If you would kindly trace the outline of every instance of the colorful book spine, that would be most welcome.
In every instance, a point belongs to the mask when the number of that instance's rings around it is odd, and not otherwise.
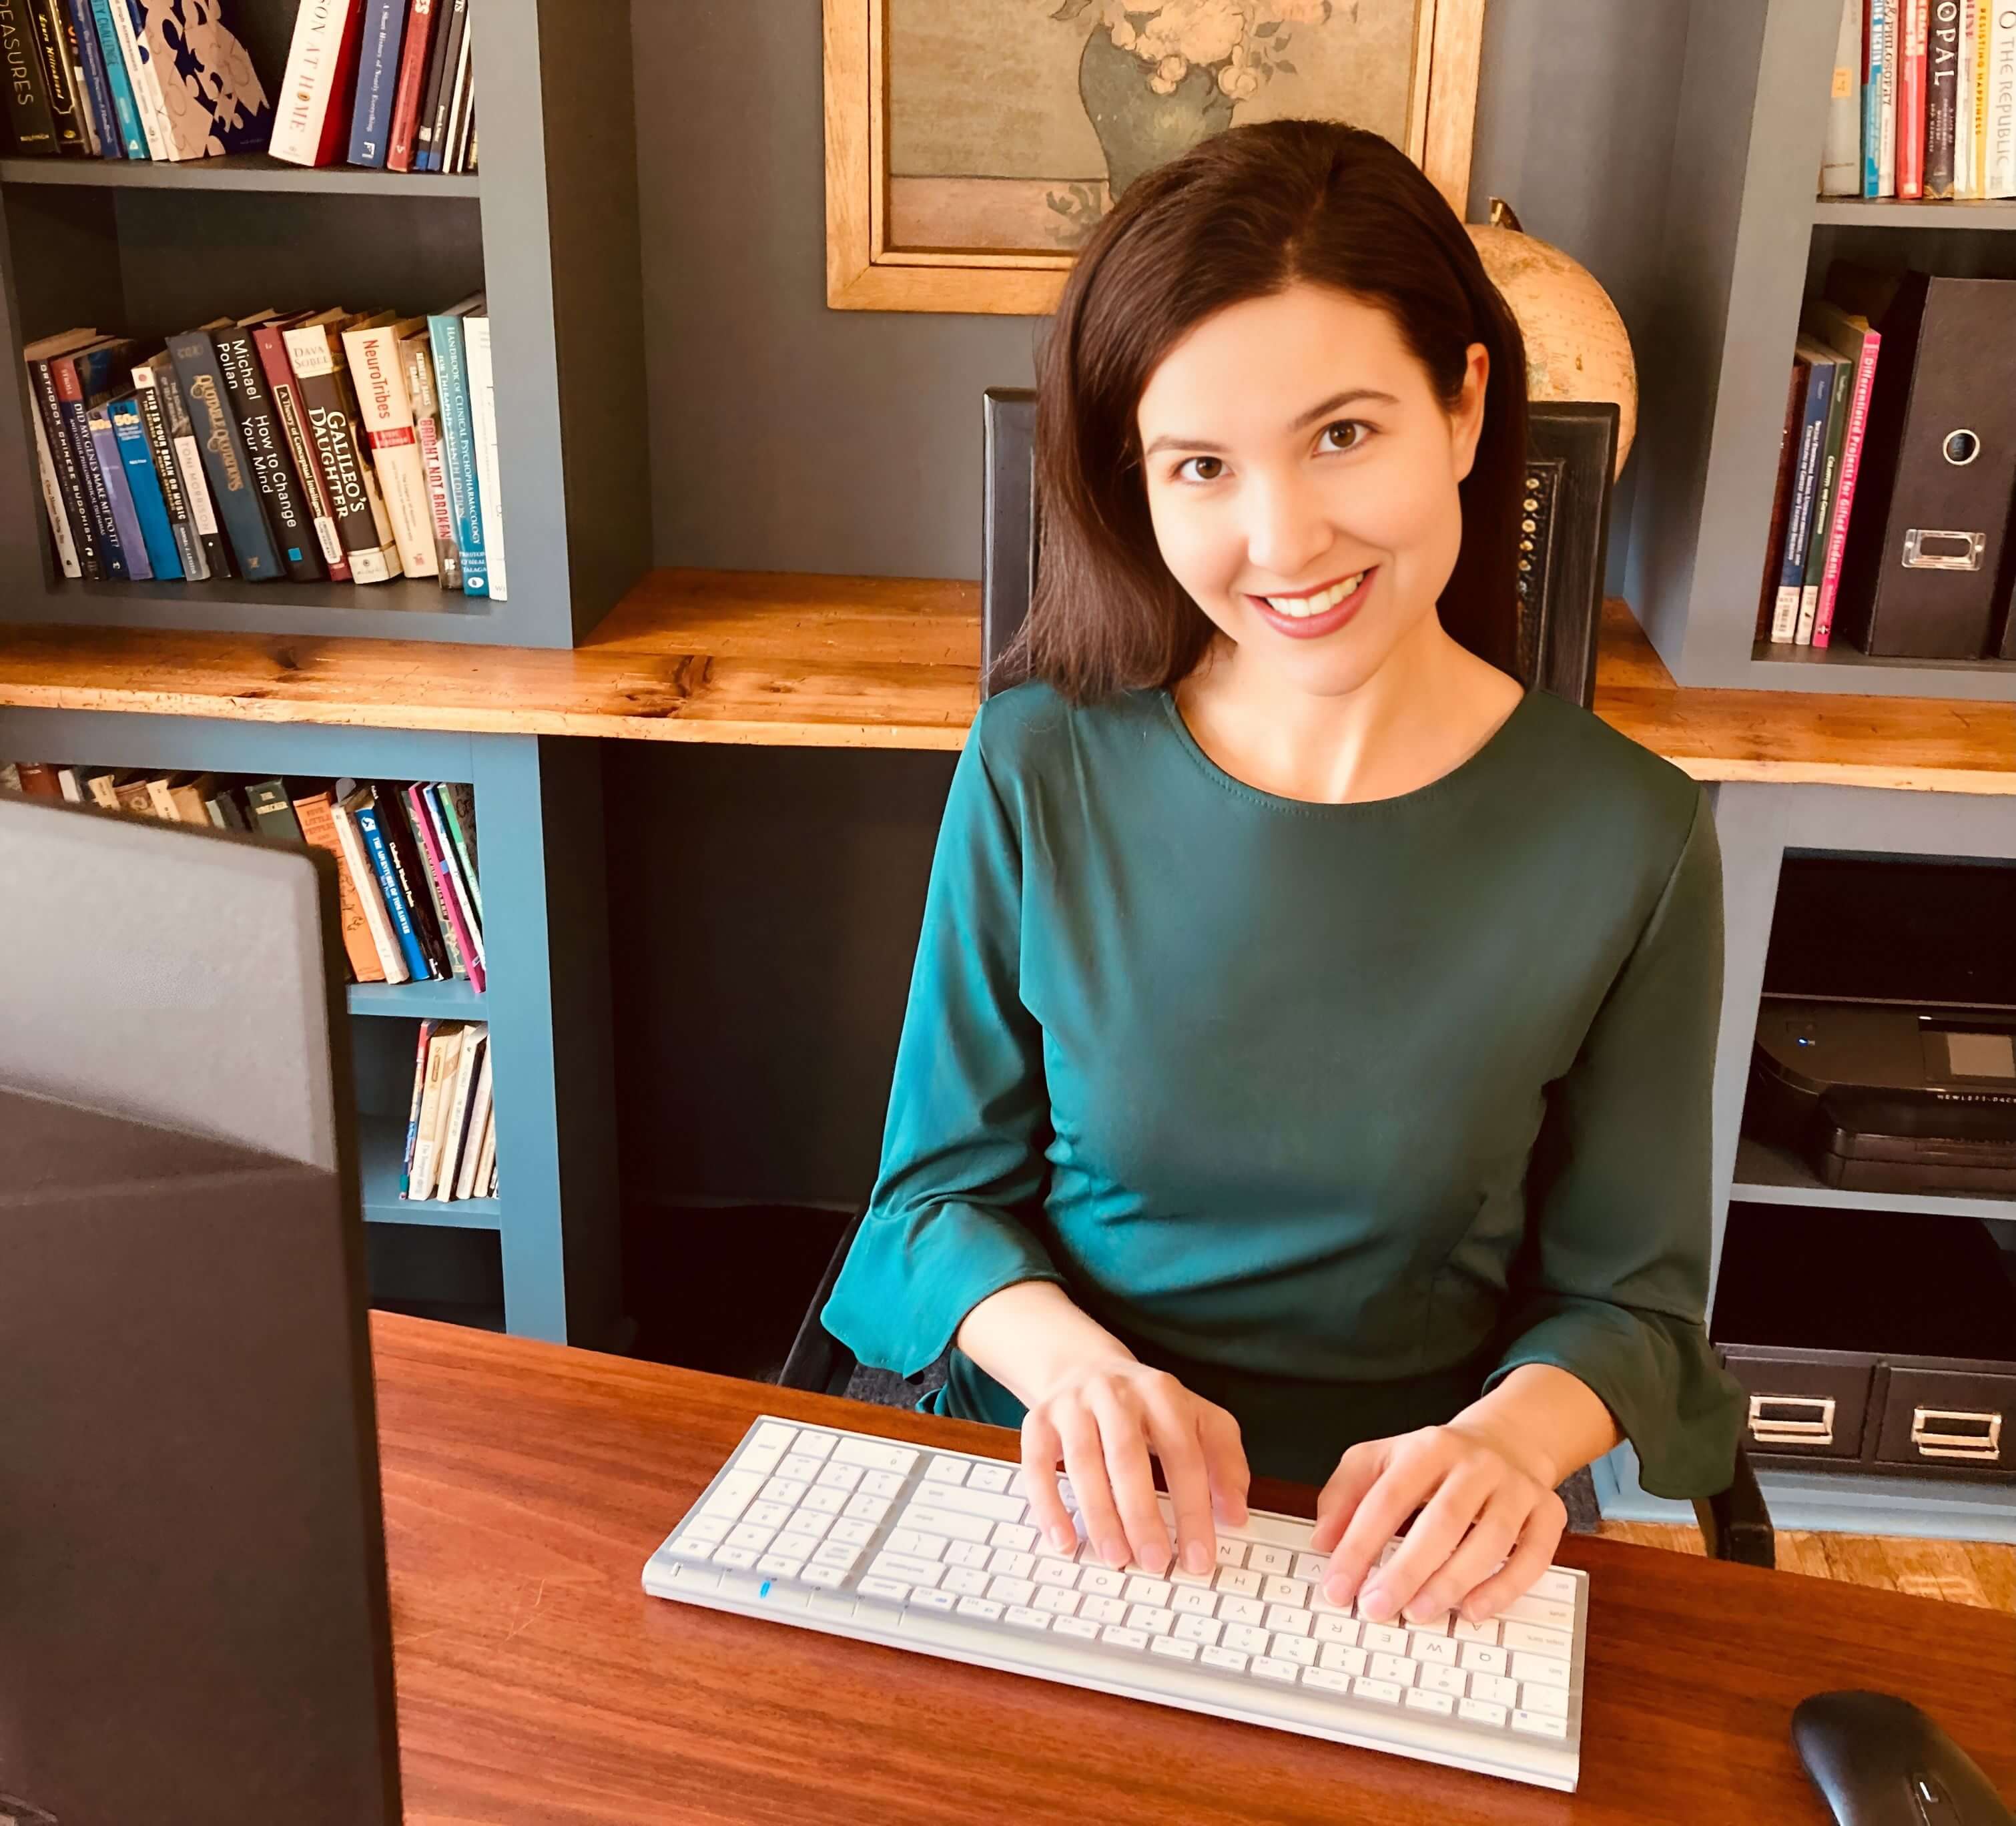
[[[407,9],[406,0],[365,0],[347,160],[354,165],[381,167],[386,164],[394,94],[399,76],[400,53]]]
[[[434,864],[430,834],[423,829],[425,812],[415,798],[414,787],[398,789],[399,831],[412,852],[415,869],[406,877],[409,894],[430,909],[432,917],[421,928],[423,939],[430,935],[436,940],[445,976],[468,978],[466,961],[447,905],[446,890]]]
[[[445,920],[446,928],[462,958],[465,974],[478,992],[488,988],[484,968],[474,936],[466,920],[455,888],[450,861],[428,807],[422,787],[416,783],[406,787],[405,796],[413,826],[421,841],[428,867],[437,885],[437,903]]]
[[[221,8],[207,0],[129,0],[135,38],[142,60],[141,89],[143,107],[153,106],[167,158],[179,160],[264,149],[272,135],[274,112],[245,45],[226,25]]]
[[[1791,644],[1795,640],[1801,600],[1803,564],[1809,532],[1813,489],[1817,476],[1833,376],[1831,362],[1808,362],[1805,411],[1802,419],[1772,635],[1773,643]]]
[[[463,319],[465,358],[488,574],[488,593],[493,600],[507,600],[504,524],[493,380],[489,319],[485,313],[471,312]]]
[[[1991,41],[1986,112],[1987,117],[1985,196],[2000,200],[2016,196],[2016,7],[1997,5],[1990,8],[1988,23]]]
[[[1924,193],[1928,199],[1949,200],[1954,196],[1958,122],[1959,0],[1928,0],[1927,49],[1925,65],[1926,109]]]
[[[30,355],[26,362],[38,411],[38,424],[44,433],[83,578],[98,580],[104,575],[95,520],[88,500],[87,484],[67,428],[50,359]]]
[[[1841,24],[1832,77],[1820,189],[1823,196],[1859,196],[1862,185],[1860,113],[1863,0],[1842,0]]]
[[[87,427],[106,495],[114,532],[122,549],[129,577],[136,581],[149,581],[153,578],[153,556],[145,542],[107,405],[99,404],[87,409]]]
[[[198,330],[169,338],[167,348],[188,407],[210,488],[241,576],[247,582],[269,582],[283,574],[233,405],[211,333]]]
[[[27,0],[0,0],[0,74],[4,75],[6,87],[8,135],[15,153],[34,156],[58,156],[59,152],[40,69],[34,26]]]
[[[471,787],[463,783],[438,783],[432,788],[441,805],[459,866],[459,871],[473,910],[473,919],[480,935],[483,911],[477,850],[473,794]]]
[[[346,802],[355,821],[391,918],[409,976],[415,980],[427,980],[433,975],[415,931],[412,908],[404,894],[370,788],[364,787]]]
[[[330,812],[345,863],[356,885],[360,902],[384,981],[394,985],[410,981],[410,973],[376,878],[376,872],[347,802],[352,783],[341,780]]]
[[[1988,100],[1993,35],[1993,8],[1989,0],[1975,0],[1975,26],[1973,73],[1973,104],[1974,196],[1987,196],[1988,123]]]
[[[63,153],[81,154],[85,152],[87,136],[84,120],[87,105],[72,74],[63,24],[63,0],[28,0],[28,20],[57,151]]]
[[[373,459],[395,537],[401,567],[409,578],[437,575],[423,467],[414,430],[412,410],[398,358],[399,333],[406,326],[387,324],[343,332],[342,337],[357,397],[361,422],[369,440]]]
[[[60,402],[64,432],[74,450],[84,487],[87,510],[91,517],[93,537],[107,579],[124,580],[131,576],[127,555],[113,520],[111,501],[90,433],[87,416],[88,395],[75,356],[57,357],[50,365]]]
[[[275,108],[275,123],[269,152],[275,159],[315,167],[333,163],[339,157],[347,122],[350,83],[355,70],[362,20],[362,0],[302,0],[296,17],[287,63]]]
[[[359,583],[379,583],[399,574],[397,549],[379,529],[383,515],[343,362],[328,327],[318,324],[283,332],[283,339],[298,387],[306,430],[321,468],[326,495],[352,579]]]
[[[479,906],[474,896],[466,859],[459,848],[452,831],[449,810],[444,791],[439,783],[426,783],[422,788],[423,797],[447,864],[453,889],[477,956],[488,965]]]
[[[203,581],[211,575],[207,551],[193,519],[185,477],[176,452],[160,395],[159,368],[151,362],[134,368],[134,402],[146,438],[183,576],[191,581]]]
[[[211,336],[229,402],[236,413],[257,491],[286,574],[295,581],[311,582],[326,575],[319,544],[275,407],[260,364],[250,327],[240,325],[217,330]]]
[[[151,156],[113,15],[114,0],[89,0],[91,22],[99,46],[114,113],[115,124],[124,156],[129,160],[146,160]]]
[[[1941,5],[1957,5],[1958,13],[1954,145],[1954,197],[1961,200],[1974,199],[1979,195],[1975,158],[1975,78],[1979,19],[1979,0],[1941,0]]]
[[[358,982],[383,982],[384,976],[365,914],[358,888],[348,868],[345,850],[337,835],[333,817],[334,794],[326,790],[297,797],[292,803],[305,841],[330,854],[337,865],[340,934],[351,974]]]
[[[1830,535],[1820,600],[1813,633],[1813,645],[1823,648],[1829,645],[1832,621],[1864,442],[1869,406],[1881,341],[1881,333],[1873,328],[1864,332],[1858,358],[1846,437],[1844,441],[1838,502]]]
[[[160,161],[168,160],[167,141],[161,118],[163,103],[159,83],[134,29],[134,0],[110,0],[110,15],[119,52],[128,74],[141,128],[145,137],[150,160]]]
[[[462,589],[462,569],[455,520],[447,484],[435,376],[425,330],[401,338],[398,348],[412,415],[415,435],[420,452],[430,510],[430,520],[441,588],[457,591]]]
[[[126,394],[110,402],[105,409],[116,442],[116,451],[154,578],[164,581],[183,581],[185,571],[137,398]]]
[[[473,422],[470,413],[462,317],[450,314],[430,315],[427,329],[434,361],[437,401],[441,431],[443,464],[465,595],[481,597],[489,593]]]
[[[1795,644],[1810,645],[1817,612],[1831,514],[1838,486],[1841,451],[1845,434],[1853,377],[1853,365],[1844,360],[1834,362],[1821,461],[1802,574],[1800,612],[1795,634]]]
[[[437,1023],[430,1017],[419,1021],[415,1071],[410,1098],[409,1119],[405,1137],[400,1188],[401,1197],[409,1194],[415,1151],[419,1135],[420,1112],[425,1086],[426,1065],[430,1043]]]
[[[74,536],[72,531],[43,419],[38,409],[31,413],[41,484],[59,569],[67,578],[81,578],[83,573]]]
[[[86,104],[98,142],[97,156],[116,159],[124,157],[123,135],[89,0],[65,0],[66,17],[75,60],[81,74]]]
[[[211,577],[226,578],[234,574],[229,546],[218,520],[200,447],[182,386],[170,355],[165,351],[149,360],[165,423],[188,499],[192,525],[202,546]]]
[[[446,142],[455,75],[467,29],[467,0],[448,0],[445,11],[435,27],[435,47],[430,54],[427,85],[416,130],[414,169],[435,171],[442,168],[442,154]]]
[[[387,160],[387,169],[411,171],[420,107],[424,95],[430,51],[433,40],[437,0],[411,0],[394,103]]]
[[[253,341],[292,462],[291,466],[331,580],[350,582],[351,571],[337,526],[319,456],[307,427],[288,354],[280,329],[268,324],[254,328]]]
[[[1926,59],[1928,0],[1900,0],[1900,33],[1895,157],[1895,194],[1899,199],[1914,200],[1923,197],[1926,139]]]
[[[1898,149],[1898,92],[1899,79],[1900,10],[1904,0],[1888,0],[1884,16],[1879,99],[1878,147],[1880,197],[1896,196],[1896,164]]]

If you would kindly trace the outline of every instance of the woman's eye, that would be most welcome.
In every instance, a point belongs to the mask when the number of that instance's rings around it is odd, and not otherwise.
[[[1215,479],[1215,476],[1186,477],[1183,472],[1193,463],[1218,463],[1221,460],[1215,456],[1202,456],[1187,459],[1176,467],[1175,476],[1179,481],[1208,481]]]
[[[1330,448],[1340,449],[1355,448],[1364,441],[1368,427],[1361,421],[1337,421],[1326,427],[1323,434],[1327,439],[1333,433],[1341,431],[1351,434],[1348,442]]]
[[[1369,436],[1370,427],[1362,420],[1337,421],[1325,427],[1321,438],[1329,441],[1334,434],[1344,434],[1343,441],[1325,444],[1325,448],[1331,453],[1342,453],[1361,447]],[[1217,480],[1222,468],[1222,459],[1210,456],[1198,456],[1184,460],[1172,471],[1172,478],[1179,482],[1208,483]],[[1210,473],[1189,474],[1193,465],[1217,464],[1220,468]]]

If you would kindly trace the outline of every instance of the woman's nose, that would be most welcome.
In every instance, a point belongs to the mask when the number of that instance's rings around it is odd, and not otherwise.
[[[1310,582],[1305,572],[1334,543],[1334,535],[1316,492],[1292,484],[1269,485],[1263,483],[1249,492],[1247,532],[1249,564],[1254,571],[1288,585]]]

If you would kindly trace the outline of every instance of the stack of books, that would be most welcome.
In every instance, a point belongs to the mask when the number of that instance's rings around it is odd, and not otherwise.
[[[17,153],[171,162],[261,150],[297,164],[348,164],[405,171],[470,172],[477,169],[474,73],[468,0],[300,0],[289,60],[276,100],[270,97],[220,0],[8,0],[0,9],[0,44],[9,77],[6,133]]]
[[[1822,196],[1946,200],[2016,197],[2016,9],[1987,0],[1844,0],[1819,192]]]
[[[337,863],[344,948],[351,978],[363,984],[465,978],[478,992],[488,989],[473,794],[462,783],[291,780],[27,762],[0,764],[0,790],[96,805],[110,811],[242,831],[329,851]]]
[[[30,344],[23,351],[36,411],[33,427],[47,518],[61,574],[84,579],[385,582],[393,578],[436,578],[443,589],[503,600],[507,592],[489,321],[481,294],[429,316],[327,310],[218,319],[155,346],[81,327]]]
[[[401,1198],[416,1202],[496,1196],[497,1181],[491,1059],[487,1023],[423,1019],[419,1031],[401,1180]]]

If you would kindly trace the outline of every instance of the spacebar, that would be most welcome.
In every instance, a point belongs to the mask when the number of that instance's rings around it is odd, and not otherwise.
[[[1315,1525],[1291,1518],[1274,1518],[1249,1512],[1247,1522],[1237,1528],[1219,1526],[1215,1532],[1224,1539],[1253,1542],[1305,1550]],[[1157,1498],[1165,1525],[1174,1526],[1174,1511],[1170,1499],[1158,1491]]]

